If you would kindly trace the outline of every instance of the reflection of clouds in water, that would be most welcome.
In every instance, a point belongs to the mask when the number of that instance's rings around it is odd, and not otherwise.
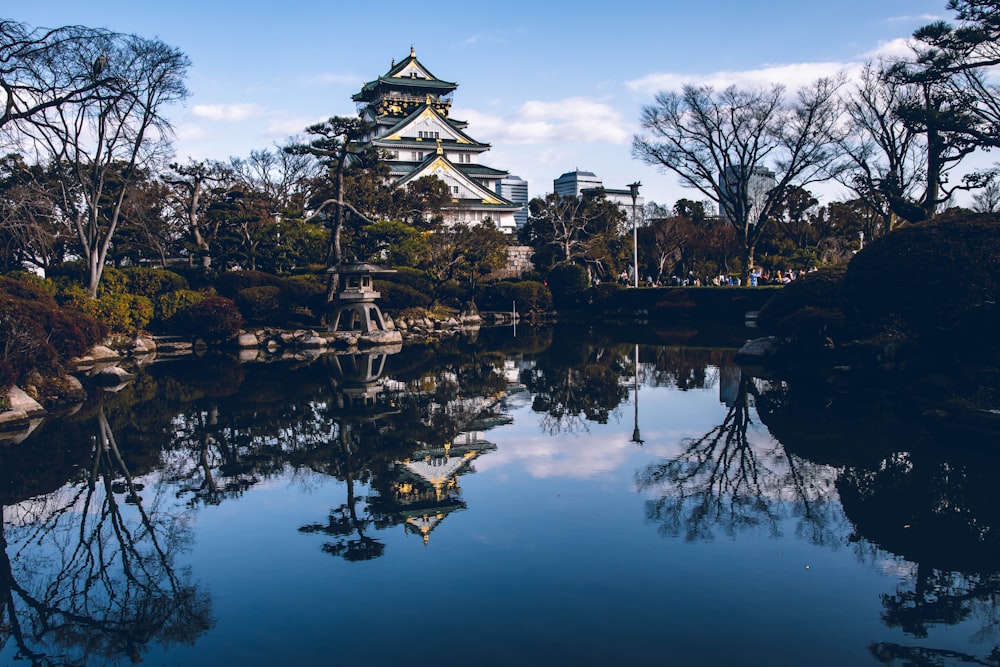
[[[915,578],[920,564],[907,561],[899,557],[884,557],[878,559],[874,566],[880,573],[901,578]]]
[[[101,515],[104,510],[100,504],[105,492],[104,487],[99,487],[94,497],[88,499],[84,486],[68,483],[55,491],[2,508],[2,520],[10,528],[26,526],[51,519],[55,514],[74,514]],[[149,475],[133,478],[139,489],[138,494],[146,508],[164,511],[160,505],[163,501],[164,490],[159,486],[160,476],[157,472]],[[115,486],[112,491],[119,506],[119,511],[123,516],[130,517],[137,513],[137,506],[124,500],[128,494],[124,486]],[[169,511],[182,513],[181,503],[175,501]]]
[[[484,471],[515,465],[519,465],[534,478],[567,477],[579,479],[592,478],[615,470],[624,464],[635,445],[628,440],[630,433],[621,432],[611,435],[601,432],[582,433],[572,437],[553,438],[545,435],[535,435],[524,437],[503,438],[497,440],[497,450],[477,459],[475,466],[477,470]]]
[[[719,399],[716,387],[679,393],[672,388],[641,386],[639,396],[639,424],[645,444],[640,448],[631,441],[633,422],[632,413],[634,394],[630,393],[629,400],[620,405],[618,415],[607,423],[585,422],[587,430],[553,437],[539,431],[540,414],[531,410],[529,405],[511,411],[514,420],[513,424],[491,431],[487,437],[497,445],[497,450],[477,459],[475,465],[478,471],[499,470],[508,466],[518,466],[535,478],[565,477],[579,479],[594,478],[620,469],[631,474],[635,463],[631,458],[637,455],[644,457],[671,457],[681,453],[685,439],[701,435],[724,418],[727,408]]]

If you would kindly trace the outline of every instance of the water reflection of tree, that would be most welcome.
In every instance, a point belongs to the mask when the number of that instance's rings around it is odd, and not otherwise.
[[[883,664],[941,665],[964,664],[1000,665],[1000,507],[995,500],[997,457],[984,442],[962,442],[951,435],[941,439],[898,408],[896,396],[881,396],[876,392],[831,392],[796,385],[762,395],[758,412],[788,451],[840,465],[836,486],[845,515],[854,527],[849,539],[859,559],[866,562],[892,560],[900,574],[897,586],[881,595],[882,623],[920,640],[919,646],[898,642],[873,643],[869,648],[873,656]],[[935,628],[951,628],[960,624],[974,627],[969,641],[987,645],[984,655],[933,646]]]
[[[209,597],[188,581],[186,573],[178,571],[173,562],[190,540],[184,519],[161,506],[161,498],[143,499],[151,490],[134,481],[103,410],[99,410],[91,464],[81,480],[53,494],[6,508],[3,515],[12,521],[0,530],[0,621],[17,647],[18,657],[40,664],[111,664],[127,659],[136,662],[150,643],[190,643],[213,625]]]
[[[374,521],[367,509],[366,499],[357,495],[355,488],[356,483],[370,481],[370,472],[362,460],[358,460],[356,453],[359,443],[354,432],[354,426],[343,420],[338,423],[338,433],[334,439],[335,445],[326,472],[332,472],[345,482],[346,502],[331,510],[327,522],[309,524],[300,528],[300,532],[322,534],[333,539],[322,546],[324,552],[352,561],[363,561],[380,557],[384,552],[385,546],[383,542],[364,533]]]
[[[881,595],[883,623],[926,642],[935,627],[969,623],[978,626],[972,641],[994,645],[985,657],[949,650],[887,642],[871,645],[872,654],[885,664],[949,664],[960,663],[1000,665],[1000,515],[995,500],[996,458],[990,454],[942,450],[926,443],[910,442],[911,452],[898,451],[873,464],[860,465],[846,469],[837,483],[845,510],[856,526],[855,539],[859,546],[868,543],[913,563],[912,574],[901,579],[895,590]]]
[[[645,382],[652,386],[672,386],[683,391],[693,389],[705,388],[714,380],[708,369],[732,366],[733,350],[712,348],[664,347],[653,347],[644,353],[642,357],[650,362],[644,377]]]
[[[631,345],[610,348],[593,346],[580,342],[572,345],[561,345],[536,358],[534,366],[521,372],[521,381],[533,396],[532,409],[543,415],[540,424],[543,431],[550,435],[587,431],[587,422],[606,423],[611,415],[628,396],[628,387],[621,382],[631,371]]]
[[[636,475],[640,491],[660,493],[646,503],[647,517],[658,524],[662,533],[669,536],[683,535],[687,540],[709,540],[720,530],[731,536],[749,528],[763,528],[775,536],[780,534],[782,521],[789,515],[797,518],[796,532],[805,535],[815,544],[836,544],[843,528],[836,506],[832,470],[786,454],[777,442],[764,447],[750,442],[748,431],[752,424],[751,399],[759,394],[753,378],[744,375],[722,422],[701,436],[684,441],[682,451],[671,459],[653,463]]]

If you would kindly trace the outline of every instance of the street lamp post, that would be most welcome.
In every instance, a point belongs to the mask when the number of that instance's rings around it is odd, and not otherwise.
[[[639,279],[638,268],[637,233],[637,228],[636,205],[639,187],[642,185],[637,181],[628,185],[631,194],[632,202],[632,216],[633,238],[633,269],[634,287],[638,288]]]

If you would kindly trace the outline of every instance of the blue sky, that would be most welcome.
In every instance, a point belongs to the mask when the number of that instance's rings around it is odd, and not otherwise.
[[[697,192],[679,187],[676,178],[632,159],[630,145],[643,105],[652,102],[655,92],[688,83],[759,85],[780,82],[792,90],[820,76],[855,67],[871,55],[893,49],[916,28],[936,19],[950,19],[945,0],[843,0],[833,3],[806,0],[686,2],[564,2],[508,0],[494,3],[325,2],[177,0],[169,3],[47,0],[19,4],[4,17],[43,27],[80,24],[159,38],[185,52],[192,60],[188,81],[191,97],[169,113],[177,130],[177,159],[245,157],[252,149],[270,148],[329,116],[356,113],[350,96],[415,48],[418,59],[439,78],[458,83],[451,116],[469,122],[468,134],[493,146],[482,162],[528,179],[531,197],[551,192],[553,178],[578,168],[596,173],[608,188],[621,188],[639,179],[645,199],[670,206],[680,197],[703,199]],[[837,188],[827,188],[825,198],[836,198]]]

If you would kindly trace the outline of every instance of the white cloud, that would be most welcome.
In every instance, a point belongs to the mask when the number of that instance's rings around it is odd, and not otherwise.
[[[864,58],[874,60],[881,59],[892,60],[910,57],[913,53],[912,47],[913,41],[911,38],[897,38],[890,41],[881,42],[872,50],[864,54]]]
[[[491,143],[542,144],[552,142],[597,143],[625,144],[630,140],[631,130],[617,109],[603,102],[583,97],[576,97],[553,101],[529,100],[508,116],[499,116],[466,109],[456,110],[453,115],[468,121],[471,127],[475,127],[477,136],[488,138]]]
[[[263,114],[263,109],[258,105],[254,103],[244,103],[240,104],[196,105],[192,108],[192,114],[197,117],[211,120],[232,122],[245,120],[254,117],[259,116]]]
[[[322,117],[315,117],[307,118],[298,116],[294,117],[287,117],[275,116],[268,121],[266,129],[266,135],[273,137],[278,137],[282,138],[290,136],[302,134],[308,126],[322,122],[326,119]]]
[[[184,123],[177,126],[175,131],[176,137],[179,141],[195,141],[204,138],[207,134],[204,128],[198,124],[190,123]]]
[[[919,15],[907,15],[891,17],[887,20],[890,22],[934,22],[944,20],[944,17],[932,14],[921,14]]]
[[[818,62],[768,66],[750,70],[723,71],[701,75],[673,73],[655,73],[625,83],[628,88],[639,93],[652,94],[661,91],[678,90],[685,85],[711,86],[717,90],[722,90],[731,86],[755,88],[769,86],[779,82],[791,91],[810,84],[819,78],[835,76],[854,67],[854,64],[835,62]]]

